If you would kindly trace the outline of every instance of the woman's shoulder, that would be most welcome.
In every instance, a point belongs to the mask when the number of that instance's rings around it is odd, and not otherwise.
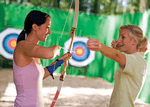
[[[23,40],[19,42],[18,43],[16,48],[18,48],[20,50],[26,50],[24,49],[30,47],[31,48],[36,46],[40,46],[39,45],[31,42],[29,41]]]
[[[17,43],[19,44],[16,45],[20,46],[29,45],[34,43],[24,40],[21,41]]]
[[[14,58],[14,60],[15,64],[19,67],[23,67],[29,63],[30,61],[31,63],[32,57],[28,57],[28,56],[24,54],[23,47],[24,47],[24,43],[27,43],[24,41],[20,41],[17,45],[15,49],[13,54]]]
[[[28,41],[22,40],[23,41],[19,41],[14,50],[14,54],[18,55],[19,53],[19,55],[24,54],[25,49],[24,51],[24,48],[27,46],[31,46],[26,44],[31,44],[26,42]]]
[[[21,40],[23,41],[19,41],[17,44],[16,49],[20,48],[21,47],[26,43],[25,40]]]

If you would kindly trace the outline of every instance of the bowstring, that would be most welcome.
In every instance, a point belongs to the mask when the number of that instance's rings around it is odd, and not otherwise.
[[[68,14],[64,25],[60,38],[58,43],[57,41],[57,44],[55,44],[59,46],[60,44],[61,38],[62,40],[62,35],[63,35],[66,24],[69,17],[69,12],[68,10]],[[70,8],[69,6],[69,10],[71,9],[73,2],[73,0],[71,2]],[[55,66],[56,62],[54,65],[53,73],[55,70]],[[52,85],[52,81],[50,85],[51,87]],[[51,92],[51,90],[52,86],[50,89],[50,94]],[[53,100],[52,99],[52,101],[53,101]]]
[[[68,14],[63,28],[60,39],[58,45],[60,45],[60,42],[62,38],[62,36],[64,32],[65,27],[67,22],[67,20],[69,16],[69,12],[68,10]],[[71,2],[71,6],[70,4],[69,11],[71,9],[73,2],[73,0]]]
[[[66,24],[69,17],[69,12],[68,10],[68,14],[63,28],[59,41],[57,44],[59,46],[62,38],[62,34],[63,35]],[[73,2],[73,0],[71,2],[70,8],[69,6],[69,10],[71,9]],[[54,65],[53,73],[55,70],[55,66],[56,62]]]

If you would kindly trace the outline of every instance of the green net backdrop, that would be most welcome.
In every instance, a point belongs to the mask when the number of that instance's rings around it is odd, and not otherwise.
[[[119,36],[119,28],[123,25],[132,24],[141,27],[144,32],[145,36],[149,37],[149,43],[150,41],[150,10],[146,11],[142,13],[128,14],[123,15],[107,16],[90,15],[83,13],[79,13],[76,35],[76,36],[93,38],[98,39],[103,43],[108,46],[112,46],[111,45],[112,40],[117,40]],[[74,16],[74,12],[68,14],[68,11],[63,11],[38,7],[24,6],[21,5],[7,4],[0,3],[0,32],[7,28],[10,28],[23,29],[24,25],[24,20],[28,13],[32,10],[39,10],[47,13],[50,14],[52,23],[51,24],[51,32],[52,32],[47,39],[46,43],[40,42],[38,43],[41,45],[47,47],[54,45],[58,45],[58,44],[63,47],[65,42],[70,38],[70,32],[72,25]],[[118,64],[112,60],[105,57],[100,53],[96,51],[95,56],[95,60],[92,61],[88,66],[84,67],[76,67],[69,65],[67,68],[67,74],[72,75],[82,75],[90,77],[100,77],[112,83],[112,85],[114,81],[113,79],[113,75],[115,71],[118,67]],[[146,58],[148,66],[147,73],[147,77],[143,88],[139,96],[140,99],[148,103],[150,103],[150,89],[149,91],[150,83],[150,59],[149,55],[150,53],[146,54]],[[48,65],[55,60],[41,59],[43,67],[47,66]],[[60,44],[59,43],[62,32],[67,17],[68,15],[68,18],[64,31]],[[61,72],[62,68],[63,67],[59,67],[56,72],[58,73]],[[62,55],[63,53],[63,49],[60,54]]]

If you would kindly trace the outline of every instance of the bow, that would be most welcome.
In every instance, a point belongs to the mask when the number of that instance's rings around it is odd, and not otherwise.
[[[79,0],[75,0],[75,11],[73,25],[70,33],[71,37],[71,41],[70,46],[68,52],[70,53],[72,51],[74,36],[75,38],[75,34],[77,23],[78,18],[79,6]],[[61,88],[63,85],[64,78],[66,73],[66,69],[68,64],[68,61],[64,63],[64,66],[62,71],[60,77],[59,85],[58,85],[56,93],[51,105],[50,106],[50,107],[54,107],[55,104],[61,90]]]

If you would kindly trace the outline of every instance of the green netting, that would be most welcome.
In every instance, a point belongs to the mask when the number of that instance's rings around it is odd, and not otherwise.
[[[137,25],[143,29],[145,35],[149,38],[150,32],[150,10],[147,10],[146,12],[140,13],[122,15],[110,16],[106,16],[90,15],[83,13],[79,13],[79,15],[77,27],[76,36],[94,38],[98,39],[103,43],[108,46],[111,46],[111,41],[115,39],[118,39],[119,33],[118,35],[119,29],[122,25],[130,24]],[[49,9],[37,7],[34,7],[18,5],[10,4],[12,5],[0,3],[0,32],[9,27],[13,28],[22,29],[23,29],[24,23],[25,18],[30,11],[33,10],[40,10],[49,14],[50,14],[52,22],[51,29],[52,34],[48,37],[46,42],[45,43],[41,42],[39,43],[40,45],[48,47],[54,45],[58,45],[62,32],[68,12],[69,11],[62,11],[53,9]],[[92,77],[100,77],[112,83],[113,85],[113,75],[115,71],[118,67],[118,64],[112,60],[107,58],[108,57],[104,57],[101,53],[97,52],[96,54],[95,52],[95,60],[91,62],[88,66],[84,67],[76,67],[69,65],[67,68],[67,74],[74,75],[82,75]],[[148,103],[150,103],[150,92],[149,88],[150,78],[150,59],[149,54],[146,55],[146,59],[148,63],[148,68],[146,81],[142,90],[139,96],[140,99]],[[63,48],[65,42],[70,38],[70,30],[72,26],[74,15],[74,13],[70,13],[66,25],[60,44]],[[55,59],[51,60],[49,60],[41,59],[42,63],[43,67],[44,67],[50,64]],[[61,67],[55,72],[59,73],[62,69],[62,67]],[[63,51],[61,51],[61,56],[63,53]]]

